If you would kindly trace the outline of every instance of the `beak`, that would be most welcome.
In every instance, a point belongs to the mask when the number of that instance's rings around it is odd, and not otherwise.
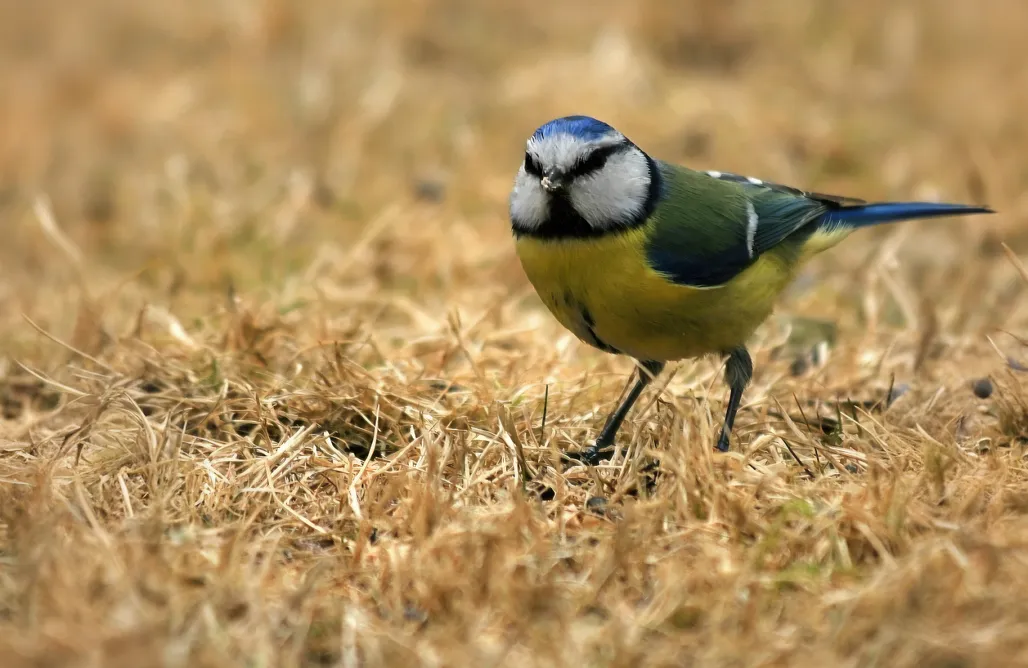
[[[565,175],[562,173],[555,170],[547,170],[544,174],[540,181],[541,186],[549,193],[555,193],[563,189],[565,185]]]

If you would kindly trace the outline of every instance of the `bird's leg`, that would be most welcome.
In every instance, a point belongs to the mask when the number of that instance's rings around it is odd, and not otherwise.
[[[716,446],[719,451],[724,452],[729,451],[730,436],[741,401],[744,390],[752,377],[753,371],[753,363],[748,351],[743,347],[739,347],[728,352],[725,370],[725,378],[730,390],[730,394],[724,423]]]
[[[629,412],[647,386],[665,367],[665,362],[647,361],[642,361],[636,372],[636,377],[630,391],[621,403],[608,417],[595,443],[584,451],[581,456],[582,461],[593,465],[598,462],[602,453],[613,445],[617,433]]]

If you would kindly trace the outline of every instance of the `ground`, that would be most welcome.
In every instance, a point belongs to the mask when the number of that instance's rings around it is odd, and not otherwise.
[[[684,1],[400,0],[197,2],[0,2],[0,483],[0,662],[5,666],[1004,666],[1028,657],[1028,413],[1025,400],[1028,272],[1028,67],[1023,54],[1028,5],[1017,0],[842,0]],[[505,202],[527,138],[542,121],[572,112],[606,119],[657,157],[867,199],[932,199],[992,205],[998,214],[865,230],[809,264],[753,343],[756,372],[728,455],[711,451],[727,396],[716,359],[684,362],[648,392],[624,428],[615,460],[595,468],[572,466],[559,455],[590,443],[632,366],[578,343],[541,308],[514,255]]]

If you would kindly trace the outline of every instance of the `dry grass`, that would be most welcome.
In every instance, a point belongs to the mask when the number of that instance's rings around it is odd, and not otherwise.
[[[6,238],[0,250],[0,657],[3,666],[672,666],[1022,666],[1028,651],[1028,412],[1019,335],[1028,333],[1022,258],[1028,254],[1028,72],[1023,35],[1028,6],[1018,0],[799,0],[658,2],[414,0],[167,2],[0,2],[0,222]],[[504,206],[525,138],[542,120],[575,111],[606,118],[660,157],[869,198],[932,197],[990,203],[1000,215],[864,232],[811,265],[754,345],[757,371],[728,456],[710,451],[726,396],[714,361],[685,363],[662,392],[651,391],[622,433],[622,452],[609,466],[568,468],[558,453],[585,445],[616,398],[631,365],[579,345],[542,310],[513,256]],[[987,376],[995,391],[979,399],[970,384]]]

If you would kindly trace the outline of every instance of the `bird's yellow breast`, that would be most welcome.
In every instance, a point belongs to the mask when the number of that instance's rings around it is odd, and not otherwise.
[[[562,324],[589,344],[612,348],[641,360],[673,360],[726,351],[744,344],[754,331],[772,312],[775,300],[791,279],[796,259],[773,252],[763,254],[756,262],[725,285],[712,288],[697,288],[673,283],[648,265],[645,255],[647,225],[625,232],[592,239],[546,240],[522,236],[515,245],[526,274],[547,307]]]

